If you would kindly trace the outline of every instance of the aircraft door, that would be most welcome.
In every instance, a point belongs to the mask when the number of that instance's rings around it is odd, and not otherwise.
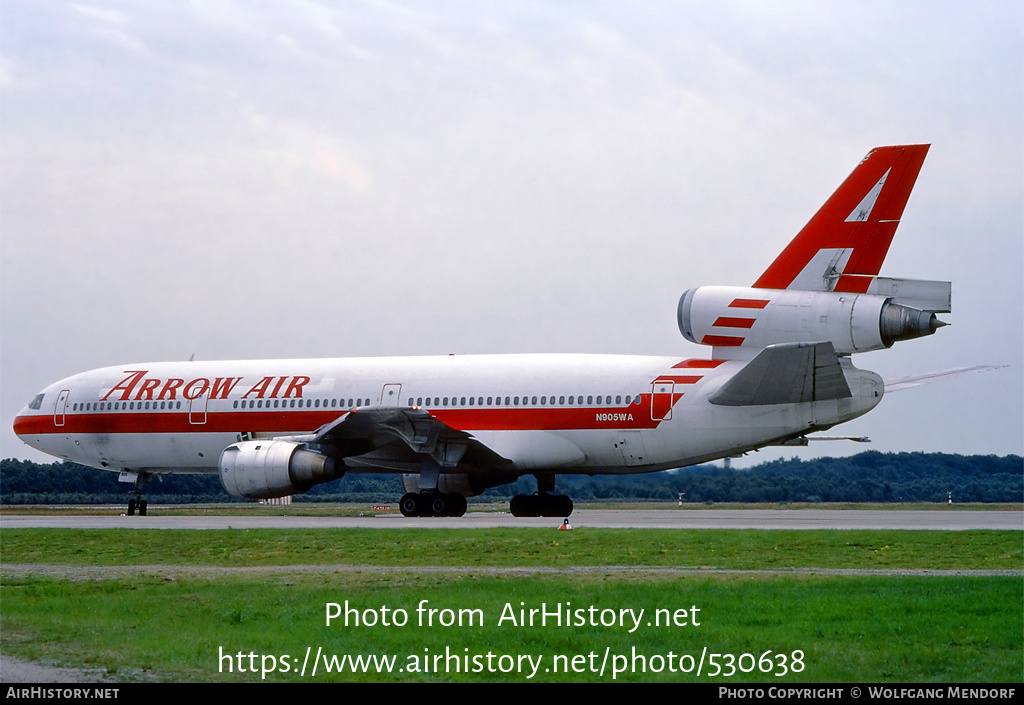
[[[651,418],[656,421],[669,420],[672,418],[672,404],[674,392],[674,382],[669,380],[657,380],[652,384],[651,407]]]
[[[56,401],[54,411],[54,426],[61,427],[65,425],[65,415],[67,402],[70,394],[70,390],[61,390]]]
[[[201,425],[206,423],[207,419],[208,394],[204,391],[203,393],[196,397],[189,400],[189,423],[195,425]]]
[[[392,407],[400,406],[400,397],[402,385],[397,383],[390,383],[384,385],[382,389],[380,404],[381,406]]]

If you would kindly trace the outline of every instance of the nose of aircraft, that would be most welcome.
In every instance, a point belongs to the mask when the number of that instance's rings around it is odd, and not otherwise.
[[[24,407],[14,419],[13,428],[14,433],[20,437],[22,437],[29,433],[29,429],[31,421],[28,408]]]

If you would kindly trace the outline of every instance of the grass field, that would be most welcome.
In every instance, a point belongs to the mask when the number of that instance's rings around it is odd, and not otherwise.
[[[1024,551],[1020,532],[655,530],[591,529],[556,533],[539,529],[312,530],[158,531],[5,529],[1,538],[0,643],[6,656],[99,669],[120,680],[266,681],[551,681],[874,682],[1020,682],[1024,676]],[[990,571],[991,575],[912,575],[913,570]],[[325,624],[328,603],[353,610]],[[818,574],[827,570],[863,571],[841,576]],[[330,661],[348,655],[371,660]]]

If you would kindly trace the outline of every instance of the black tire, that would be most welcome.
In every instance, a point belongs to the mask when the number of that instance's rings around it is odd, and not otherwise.
[[[460,517],[466,513],[467,507],[467,500],[462,494],[451,494],[450,497],[451,498],[449,512],[449,516]]]
[[[450,495],[443,493],[435,493],[430,498],[430,511],[433,516],[447,516],[451,508],[451,504]]]
[[[418,516],[419,514],[421,503],[421,496],[417,493],[407,493],[400,499],[400,509],[403,516],[410,517]]]
[[[148,505],[146,500],[140,500],[138,507],[138,512],[139,516],[143,516],[147,515],[147,509]]]
[[[136,500],[133,498],[128,501],[127,516],[134,516],[136,508]]]
[[[517,517],[541,517],[543,508],[541,495],[515,495],[510,503],[510,512]]]
[[[570,497],[566,495],[559,495],[557,498],[558,516],[567,517],[572,514],[574,507],[573,503]]]

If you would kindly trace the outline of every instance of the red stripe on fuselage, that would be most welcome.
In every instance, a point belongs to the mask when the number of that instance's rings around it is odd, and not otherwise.
[[[702,376],[688,375],[660,375],[654,382],[670,381],[680,384],[695,384],[703,378]]]
[[[67,413],[62,427],[55,426],[52,415],[20,416],[15,420],[14,429],[17,435],[84,434],[135,434],[244,433],[296,433],[305,428],[309,432],[336,420],[345,410],[320,410],[295,411],[206,411],[206,423],[191,423],[188,412],[153,412]],[[609,406],[559,407],[425,409],[436,419],[456,429],[468,431],[501,430],[580,430],[614,428],[655,428],[659,423],[650,419],[650,394],[641,395],[641,404]],[[614,425],[605,420],[598,420],[599,415],[615,415],[618,419]]]
[[[673,365],[673,369],[712,369],[717,367],[725,362],[725,360],[688,359]]]

